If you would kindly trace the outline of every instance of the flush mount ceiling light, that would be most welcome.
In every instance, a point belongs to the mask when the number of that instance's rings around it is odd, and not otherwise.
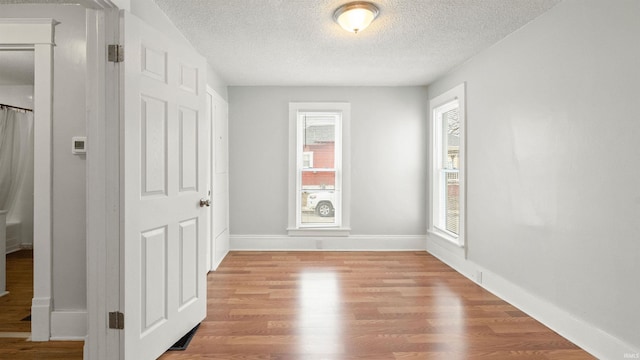
[[[361,1],[356,1],[345,4],[336,9],[333,16],[335,21],[343,28],[348,31],[356,33],[356,34],[364,29],[371,24],[371,22],[379,15],[379,10],[373,3]]]

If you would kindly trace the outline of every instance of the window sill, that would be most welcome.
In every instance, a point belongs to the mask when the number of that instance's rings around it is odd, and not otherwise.
[[[346,237],[350,235],[351,228],[288,228],[287,230],[289,236],[308,236],[312,237],[317,236],[328,237]]]
[[[460,240],[461,239],[452,237],[445,233],[441,231],[435,230],[430,230],[427,232],[430,237],[434,237],[438,239],[440,241],[448,243],[453,246],[459,247],[460,248],[464,248],[464,245],[460,244]]]
[[[445,258],[452,259],[467,259],[466,250],[466,246],[453,241],[452,241],[451,237],[446,236],[436,230],[429,230],[427,233],[427,252],[432,254],[441,259]]]

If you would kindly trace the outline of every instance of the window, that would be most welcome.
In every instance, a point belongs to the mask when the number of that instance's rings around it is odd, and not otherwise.
[[[350,104],[340,103],[290,103],[290,140],[289,223],[289,232],[299,235],[316,235],[318,230],[324,234],[328,231],[348,231],[348,211],[345,211],[345,206],[348,202],[348,197],[345,191],[348,187],[349,171],[345,171],[345,159],[348,163],[347,143]]]
[[[431,152],[430,183],[431,205],[430,232],[438,235],[461,246],[464,245],[464,147],[465,112],[464,107],[464,83],[435,98],[430,102],[431,118]]]
[[[341,114],[337,112],[320,112],[309,111],[305,112],[298,112],[297,126],[298,130],[297,139],[297,152],[300,159],[296,173],[298,199],[297,206],[298,227],[315,226],[339,226],[341,222],[341,186],[340,182],[341,158]]]

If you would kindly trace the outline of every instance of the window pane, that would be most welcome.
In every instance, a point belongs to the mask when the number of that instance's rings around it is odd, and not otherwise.
[[[302,179],[301,208],[302,212],[301,217],[303,224],[321,223],[323,224],[335,222],[335,207],[336,203],[335,194],[335,171],[305,171],[302,172]]]
[[[457,235],[459,234],[459,172],[455,170],[453,171],[445,171],[446,196],[445,203],[445,226],[446,230]]]
[[[335,190],[335,171],[313,171],[303,170],[302,173],[301,190]]]
[[[440,225],[449,232],[459,235],[459,182],[458,178],[460,138],[460,128],[458,106],[441,114],[442,128],[440,135],[442,140],[442,175],[441,188],[443,204],[440,209],[444,223]]]
[[[336,201],[335,197],[336,183],[335,160],[335,137],[336,129],[335,116],[316,115],[306,115],[303,120],[304,131],[303,136],[301,183],[301,224],[330,224],[335,223],[335,211]]]
[[[459,113],[457,107],[442,114],[444,124],[443,128],[446,129],[446,138],[442,140],[446,145],[444,153],[445,157],[443,160],[443,167],[450,169],[459,169],[459,159],[460,133]]]
[[[302,209],[301,220],[302,224],[328,224],[335,223],[335,216],[336,192],[332,190],[323,191],[303,190],[301,194],[301,211]]]
[[[332,169],[335,167],[335,117],[316,115],[318,116],[305,116],[304,123],[303,156],[303,168]]]

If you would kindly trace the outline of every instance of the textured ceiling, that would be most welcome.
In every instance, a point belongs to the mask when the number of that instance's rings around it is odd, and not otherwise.
[[[80,0],[0,0],[0,4],[78,4]]]
[[[33,51],[22,51],[4,50],[0,52],[0,85],[34,85],[34,62]]]
[[[229,85],[426,85],[481,51],[489,47],[560,2],[562,0],[372,0],[380,9],[380,16],[366,29],[357,35],[343,30],[332,19],[333,10],[350,0],[154,0]],[[0,3],[73,3],[78,1],[68,0],[0,0]]]
[[[332,19],[333,11],[348,0],[154,0],[229,85],[425,85],[516,30],[557,4],[561,0],[373,0],[380,9],[380,16],[366,29],[357,35],[343,30]]]

